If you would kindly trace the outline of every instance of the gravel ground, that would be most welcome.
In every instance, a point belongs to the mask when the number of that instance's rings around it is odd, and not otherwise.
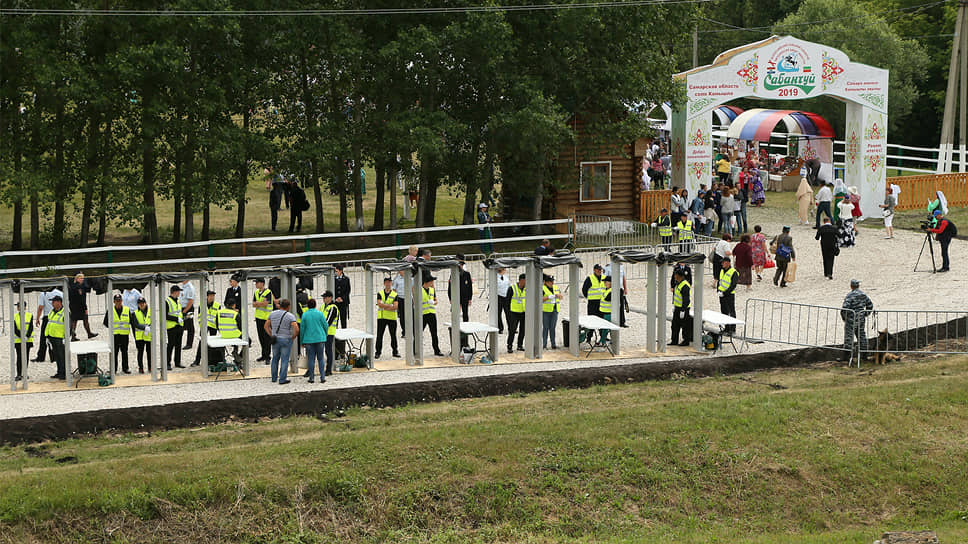
[[[835,264],[833,281],[823,278],[819,245],[810,226],[797,226],[795,212],[779,208],[750,209],[751,224],[761,224],[768,238],[778,232],[783,224],[793,224],[792,232],[799,267],[797,281],[786,288],[775,287],[767,274],[748,291],[741,286],[737,291],[736,304],[739,319],[743,319],[748,297],[838,307],[849,290],[848,280],[855,277],[863,281],[862,289],[873,299],[876,309],[968,311],[964,291],[967,281],[959,272],[968,243],[955,239],[951,245],[953,273],[933,275],[928,272],[912,272],[924,239],[922,233],[898,230],[893,240],[885,240],[881,229],[861,228],[856,247],[843,249]],[[140,387],[114,387],[92,390],[0,394],[0,419],[87,410],[134,406],[148,406],[204,399],[230,398],[279,392],[279,386],[262,379],[210,382]],[[480,365],[440,368],[425,368],[340,375],[323,385],[311,386],[298,377],[285,391],[295,392],[324,387],[346,387],[547,370],[589,365],[647,363],[658,359],[634,359],[524,363],[509,365]],[[632,266],[627,273],[632,306],[644,306],[646,297],[645,266]],[[478,263],[470,263],[478,295],[471,304],[471,320],[486,321],[486,292],[481,292],[485,273]],[[361,271],[351,271],[354,293],[351,305],[350,327],[363,328],[363,283]],[[630,328],[623,330],[622,341],[626,350],[641,349],[645,344],[645,327],[640,315],[630,314]],[[102,337],[106,334],[100,324],[106,303],[101,296],[90,300],[92,324]],[[0,381],[6,391],[9,386],[10,362],[8,348],[0,349]],[[53,371],[53,363],[31,364],[31,381],[44,382]],[[592,264],[605,262],[604,251],[582,255],[586,270],[590,270]],[[766,343],[749,347],[756,352],[789,348],[784,344]],[[719,311],[718,299],[708,287],[704,307]],[[443,294],[438,311],[443,322],[449,314],[449,303]],[[218,300],[227,286],[227,274],[216,278]],[[450,350],[446,329],[440,326],[441,349],[446,353]],[[0,346],[9,346],[9,331],[5,324]],[[445,290],[447,274],[437,284],[439,292]],[[425,334],[425,352],[431,352],[429,335]],[[134,367],[135,350],[132,341],[129,356]],[[183,353],[183,358],[194,358],[194,351]],[[255,337],[255,325],[250,322],[250,336]],[[926,253],[919,268],[926,271]],[[707,272],[706,286],[713,284]],[[36,304],[36,296],[30,296],[31,304]]]

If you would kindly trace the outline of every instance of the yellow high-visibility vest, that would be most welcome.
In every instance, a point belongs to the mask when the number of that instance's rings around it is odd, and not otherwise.
[[[664,217],[660,217],[658,223],[659,233],[661,237],[673,237],[673,228],[671,218],[672,217],[666,216]]]
[[[181,307],[177,300],[170,297],[166,298],[167,310],[167,315],[176,319],[176,321],[171,321],[166,318],[166,329],[170,329],[175,327],[183,325],[183,317]]]
[[[425,315],[432,314],[436,314],[436,308],[434,303],[435,299],[435,288],[423,288],[422,305],[422,314]]]
[[[128,307],[122,306],[122,311],[120,317],[112,306],[110,310],[113,314],[113,323],[112,330],[114,335],[126,336],[130,334],[130,310]]]
[[[323,308],[326,313],[326,317],[328,324],[329,322],[328,332],[327,332],[329,336],[335,335],[336,330],[339,319],[339,310],[336,305],[331,303]]]
[[[612,301],[608,297],[612,292],[612,288],[606,288],[602,296],[602,299],[599,307],[599,311],[603,314],[611,313]]]
[[[15,343],[20,345],[21,341],[21,338],[25,336],[26,332],[25,328],[21,325],[21,312],[15,312],[14,318],[16,334]],[[24,317],[26,323],[31,324],[33,319],[31,312],[26,312]],[[33,337],[31,335],[27,337],[27,345],[33,345]]]
[[[396,300],[398,295],[397,295],[396,291],[391,289],[392,290],[388,293],[382,290],[377,293],[380,300],[383,304],[392,305]],[[393,310],[386,310],[382,308],[378,310],[378,319],[395,320],[397,319],[397,311]]]
[[[680,291],[684,288],[691,288],[690,283],[684,279],[677,285],[674,291],[673,303],[675,307],[679,308],[683,307],[682,292]],[[693,297],[690,295],[690,300],[689,307],[692,307],[692,301]]]
[[[219,312],[221,308],[220,304],[216,301],[207,306],[207,327],[214,330],[218,329],[218,324]]]
[[[147,326],[151,326],[151,311],[148,307],[144,313],[139,309],[134,312],[134,315],[139,325]],[[135,329],[135,339],[149,342],[151,341],[151,332],[147,333],[143,330],[139,329]]]
[[[677,228],[679,229],[679,241],[689,240],[693,239],[692,225],[692,221],[688,220],[684,222],[680,220],[677,224]]]
[[[270,289],[267,288],[263,290],[254,292],[253,302],[266,302],[269,304],[264,308],[255,308],[254,315],[255,319],[263,320],[267,320],[272,310],[272,293]]]
[[[64,311],[63,307],[59,310],[52,310],[48,315],[48,322],[45,334],[48,338],[58,338],[63,339],[65,336],[65,320]]]
[[[553,285],[553,289],[549,289],[545,284],[542,289],[543,291],[543,295],[551,298],[550,302],[543,302],[542,307],[543,312],[553,312],[558,311],[560,305],[556,297],[560,292],[558,285]]]
[[[512,284],[512,298],[510,304],[510,311],[516,313],[524,313],[526,310],[526,288],[519,287],[517,283]]]
[[[602,294],[604,290],[604,280],[593,274],[587,277],[591,280],[591,286],[588,291],[587,300],[592,301],[597,300],[601,300]]]
[[[734,282],[738,273],[736,268],[731,267],[727,270],[721,270],[719,280],[718,289],[720,292],[724,292],[730,289]]]
[[[238,311],[228,308],[218,310],[217,325],[219,333],[222,338],[230,339],[239,338],[243,335],[238,325],[237,321]]]

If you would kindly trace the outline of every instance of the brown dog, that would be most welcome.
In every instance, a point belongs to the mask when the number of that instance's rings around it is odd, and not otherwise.
[[[874,362],[877,364],[883,364],[887,361],[895,361],[899,360],[899,356],[888,352],[890,340],[894,337],[885,329],[880,331],[879,331],[874,348]]]

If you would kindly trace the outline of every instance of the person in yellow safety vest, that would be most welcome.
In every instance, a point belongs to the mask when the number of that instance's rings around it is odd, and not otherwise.
[[[275,307],[276,301],[271,290],[266,288],[264,278],[255,278],[255,291],[252,304],[254,308],[254,314],[260,347],[261,356],[255,360],[258,362],[264,362],[267,366],[270,362],[271,348],[272,344],[270,335],[264,331],[265,322]]]
[[[603,296],[600,307],[602,314],[601,318],[607,321],[611,321],[612,301],[612,283],[611,276],[605,276],[603,280],[605,287],[603,292]],[[599,332],[600,338],[599,345],[605,345],[608,340],[609,329],[601,329]]]
[[[48,316],[48,320],[46,329],[44,333],[47,338],[50,345],[50,350],[56,366],[56,373],[50,377],[54,379],[66,380],[66,367],[64,341],[65,335],[65,318],[63,304],[63,300],[60,295],[56,295],[51,299],[52,309]]]
[[[180,285],[173,285],[170,289],[170,296],[165,299],[166,307],[166,332],[167,336],[166,341],[166,362],[168,370],[172,370],[172,360],[174,355],[175,368],[185,368],[181,363],[181,355],[183,324],[183,312],[178,300],[181,290]]]
[[[377,298],[376,305],[378,309],[377,316],[377,336],[375,350],[375,358],[379,358],[382,351],[384,331],[389,330],[390,334],[390,340],[393,357],[400,357],[396,336],[396,329],[398,308],[397,293],[392,287],[393,278],[387,277],[383,279],[383,290],[377,292]]]
[[[549,335],[551,342],[551,349],[557,349],[555,332],[562,296],[557,285],[554,284],[555,278],[549,275],[543,275],[542,298],[542,341],[543,349],[547,349]]]
[[[21,381],[23,374],[22,366],[24,360],[21,351],[21,346],[22,338],[26,338],[26,360],[29,360],[30,349],[33,347],[33,316],[31,312],[27,311],[23,313],[20,310],[20,304],[18,301],[15,305],[17,310],[14,316],[14,328],[16,360],[16,373],[15,381]],[[22,326],[22,318],[26,324],[26,331]]]
[[[224,307],[220,308],[217,315],[217,331],[220,336],[225,339],[236,339],[242,337],[242,323],[241,316],[237,309],[238,303],[236,299],[228,299]],[[239,346],[233,346],[233,359],[236,364],[240,364],[240,351]]]
[[[323,293],[322,299],[324,304],[323,311],[328,327],[325,348],[326,363],[325,368],[325,375],[329,376],[333,374],[334,350],[335,335],[339,318],[339,309],[333,300],[333,292],[328,290]]]
[[[685,213],[679,220],[675,227],[678,232],[679,243],[679,252],[683,253],[687,253],[691,252],[693,246],[692,242],[694,238],[693,231],[693,223]]]
[[[692,307],[691,286],[680,269],[676,269],[674,273],[674,278],[676,285],[673,294],[673,305],[672,334],[671,339],[672,345],[686,346],[692,341],[692,318],[689,313],[690,308]],[[679,336],[681,330],[683,339],[679,344]]]
[[[424,279],[422,290],[422,319],[423,323],[422,330],[429,327],[430,331],[432,344],[435,356],[444,356],[439,347],[437,328],[436,310],[437,300],[433,283],[437,279],[433,276],[429,276]]]
[[[206,325],[208,336],[214,336],[218,334],[218,323],[219,313],[221,309],[221,305],[215,300],[216,292],[212,290],[208,290],[206,294]],[[199,366],[201,361],[201,340],[196,353],[195,359],[191,366]]]
[[[508,353],[514,353],[514,340],[517,333],[518,337],[517,348],[520,351],[524,351],[523,344],[525,333],[526,291],[525,287],[526,283],[526,274],[520,274],[517,283],[511,285],[511,293],[510,311],[508,315],[508,334],[507,343]]]
[[[658,228],[658,232],[660,239],[660,244],[664,246],[663,250],[667,251],[671,251],[671,245],[674,241],[674,235],[672,219],[667,208],[662,208],[659,215],[656,219],[652,226]]]
[[[129,308],[123,305],[123,298],[121,294],[115,294],[113,298],[113,307],[109,309],[104,318],[103,325],[112,330],[114,343],[115,373],[118,373],[118,361],[120,358],[121,364],[122,372],[130,375],[128,353],[131,317]]]
[[[731,266],[731,261],[729,257],[725,257],[722,261],[718,284],[718,291],[720,302],[720,312],[736,318],[735,301],[734,293],[737,285],[738,273],[737,269]],[[727,332],[731,333],[735,332],[735,325],[728,325],[723,329]]]
[[[602,281],[603,273],[603,269],[599,264],[595,264],[593,268],[593,274],[587,277],[584,282],[581,290],[582,294],[587,300],[587,315],[601,317],[600,306],[601,296],[604,289],[604,282]]]
[[[148,367],[149,373],[152,369],[151,340],[151,312],[147,305],[146,299],[140,297],[137,302],[137,309],[134,313],[134,319],[131,324],[135,331],[135,342],[137,350],[137,357],[139,370],[139,374],[144,374],[144,355],[147,351],[148,357]]]

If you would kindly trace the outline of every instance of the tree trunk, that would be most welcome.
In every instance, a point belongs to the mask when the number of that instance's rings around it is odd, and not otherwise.
[[[194,161],[195,149],[195,140],[189,135],[182,162],[182,190],[184,209],[185,224],[184,229],[184,241],[189,242],[193,241],[194,235],[194,204],[195,184],[192,182],[200,177],[195,175]],[[203,190],[208,193],[206,186]],[[208,179],[203,183],[207,185]]]
[[[201,232],[201,240],[210,240],[210,210],[211,206],[208,197],[206,197],[203,202],[203,211],[202,209],[203,220]]]
[[[430,161],[422,158],[420,164],[420,168],[418,190],[418,199],[415,217],[415,227],[419,228],[427,226],[425,218],[428,198],[430,181],[430,170],[431,168]],[[424,239],[421,235],[420,240]]]
[[[248,176],[249,172],[248,159],[248,145],[246,139],[243,144],[243,154],[239,171],[237,203],[237,220],[235,230],[235,238],[242,238],[244,235],[245,213],[246,198],[248,186]],[[248,109],[243,111],[243,135],[247,139],[249,130],[250,118],[250,114]],[[203,231],[202,238],[208,240],[208,232],[207,223],[203,222]]]
[[[37,194],[33,193],[30,197],[30,226],[31,230],[30,239],[30,249],[40,249],[39,236],[40,227],[39,210],[39,199]]]
[[[386,170],[382,162],[378,161],[375,165],[375,196],[376,200],[374,208],[374,215],[373,230],[384,230],[385,195],[386,181]]]
[[[347,202],[345,176],[346,178],[345,166],[341,158],[337,157],[335,160],[334,173],[335,178],[334,185],[339,196],[339,209],[340,213],[339,220],[339,232],[349,232],[348,225]]]
[[[18,196],[14,202],[13,210],[11,250],[18,250],[22,249],[22,240],[23,206],[23,200],[22,196]],[[14,165],[15,179],[20,180],[22,164],[22,157],[19,148],[14,150],[13,156],[14,160]]]
[[[387,171],[387,181],[390,187],[390,229],[397,229],[397,216],[398,212],[397,207],[397,180],[396,180],[398,169],[394,156]]]
[[[144,212],[143,225],[145,240],[150,243],[159,243],[159,238],[154,187],[156,174],[155,155],[155,120],[150,112],[153,110],[154,92],[146,87],[142,92],[141,128],[142,132],[141,142],[142,176],[142,185]]]
[[[181,149],[175,151],[175,168],[173,186],[173,213],[172,236],[172,242],[175,243],[179,242],[181,237],[181,217],[182,195],[184,181],[183,180],[183,166],[182,164]]]
[[[353,184],[354,207],[354,211],[356,222],[356,231],[364,231],[363,205],[362,184],[363,182],[361,173],[363,168],[362,161],[358,147],[354,152],[354,164],[351,183]]]
[[[98,232],[96,244],[99,246],[105,245],[107,218],[107,189],[108,185],[111,181],[111,165],[112,157],[111,152],[112,124],[110,118],[105,121],[105,129],[102,135],[104,143],[101,148],[105,151],[101,163],[101,170],[99,182]]]
[[[80,228],[79,247],[83,248],[88,246],[90,234],[90,226],[93,210],[93,195],[99,174],[97,170],[98,162],[97,155],[100,136],[100,125],[97,114],[92,108],[88,123],[88,131],[87,138],[88,148],[86,168],[84,172],[82,218]]]
[[[325,229],[322,194],[322,189],[317,159],[311,162],[311,182],[314,194],[315,208],[316,233],[324,233]]]
[[[530,219],[536,221],[541,219],[544,190],[544,183],[542,178],[537,185],[534,197],[534,202]],[[531,226],[532,234],[537,235],[541,234],[542,227],[537,225]]]
[[[59,98],[55,115],[54,125],[56,132],[54,150],[54,161],[52,175],[55,187],[54,202],[54,213],[52,239],[53,247],[58,249],[64,247],[65,215],[67,196],[67,189],[65,181],[66,176],[65,169],[64,145],[65,141],[63,116],[65,106]]]
[[[490,150],[488,149],[485,155],[483,170],[482,181],[480,185],[480,190],[481,202],[488,203],[490,204],[491,194],[493,190],[494,180],[494,157]]]

